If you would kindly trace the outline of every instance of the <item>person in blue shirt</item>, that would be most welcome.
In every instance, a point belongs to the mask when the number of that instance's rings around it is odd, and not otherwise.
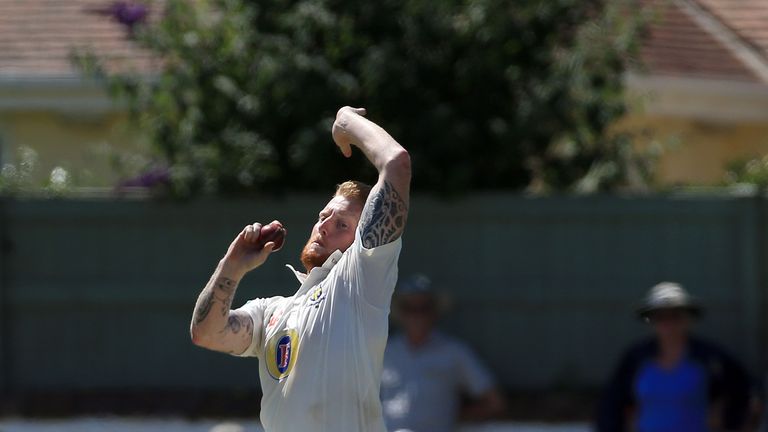
[[[696,432],[744,430],[749,418],[752,387],[747,372],[736,360],[716,345],[693,336],[691,332],[692,325],[701,312],[701,307],[678,283],[664,282],[652,287],[637,315],[650,324],[654,334],[652,338],[636,345],[627,350],[612,376],[600,402],[596,427],[597,432]]]

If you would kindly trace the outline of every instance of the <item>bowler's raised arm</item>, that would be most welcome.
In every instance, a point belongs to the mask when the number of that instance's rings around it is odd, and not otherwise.
[[[363,243],[366,248],[372,248],[392,242],[402,235],[406,223],[408,210],[411,173],[410,157],[407,151],[388,133],[382,128],[364,117],[366,111],[361,108],[342,107],[338,112],[333,127],[333,138],[345,156],[349,157],[352,153],[351,146],[359,147],[365,155],[378,171],[379,177],[368,198],[358,225]]]

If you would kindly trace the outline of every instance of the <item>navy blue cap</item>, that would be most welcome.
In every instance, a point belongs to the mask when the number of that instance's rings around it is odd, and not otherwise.
[[[423,274],[414,274],[400,282],[397,292],[402,295],[415,294],[426,294],[433,295],[435,294],[432,288],[432,282],[429,277]]]

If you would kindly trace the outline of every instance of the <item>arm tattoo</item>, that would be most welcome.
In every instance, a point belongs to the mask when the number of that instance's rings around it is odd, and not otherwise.
[[[194,323],[199,324],[207,318],[213,306],[214,301],[221,303],[221,310],[222,316],[226,316],[229,312],[237,286],[237,281],[225,277],[221,277],[216,279],[211,287],[206,287],[200,296],[195,307],[194,316]]]
[[[386,244],[395,240],[402,234],[407,217],[408,208],[405,202],[389,181],[384,180],[368,199],[360,221],[361,238],[364,246],[369,249]]]
[[[195,306],[191,328],[193,340],[198,333],[202,345],[210,349],[235,354],[247,348],[252,342],[254,327],[253,319],[247,312],[238,310],[230,311],[238,283],[238,281],[224,277],[212,277],[200,295]],[[210,313],[214,309],[220,313]]]
[[[233,315],[228,318],[228,320],[227,327],[224,329],[229,329],[232,333],[237,334],[240,330],[242,326],[239,317]]]
[[[251,337],[252,337],[253,327],[253,321],[249,315],[245,314],[239,314],[238,312],[234,312],[229,316],[227,324],[224,329],[222,329],[220,333],[230,332],[233,334],[238,334],[243,328],[245,331],[245,335]]]
[[[197,304],[194,310],[194,323],[198,324],[205,320],[209,313],[212,307],[213,303],[213,292],[210,290],[205,290],[200,296],[198,300]]]

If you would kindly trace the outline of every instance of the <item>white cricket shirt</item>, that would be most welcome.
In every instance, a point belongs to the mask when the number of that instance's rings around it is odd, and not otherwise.
[[[259,373],[263,394],[261,410],[261,422],[267,432],[385,432],[379,396],[383,357],[387,339],[390,302],[397,278],[397,262],[401,247],[401,238],[373,249],[365,249],[357,231],[355,241],[346,252],[335,251],[321,267],[315,268],[307,275],[294,271],[302,285],[292,297],[261,298],[249,301],[240,310],[248,311],[254,322],[253,342],[242,355],[259,357]]]

